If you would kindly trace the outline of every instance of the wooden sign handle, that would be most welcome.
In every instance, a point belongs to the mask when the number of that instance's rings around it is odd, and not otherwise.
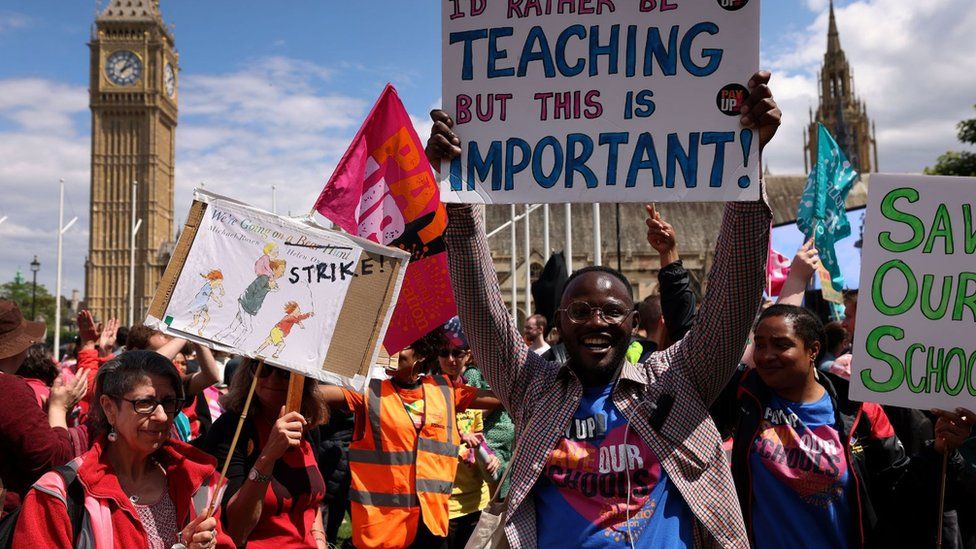
[[[226,481],[226,475],[237,444],[254,395],[257,383],[261,375],[261,371],[264,365],[263,361],[258,360],[251,384],[232,439],[231,444],[229,449],[206,511],[206,518],[212,517],[218,502],[217,500],[221,493],[223,486]]]
[[[290,372],[289,385],[286,401],[285,413],[296,411],[301,411],[302,397],[306,376]]]

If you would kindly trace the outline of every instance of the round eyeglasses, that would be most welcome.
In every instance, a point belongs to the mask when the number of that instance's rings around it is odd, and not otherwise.
[[[634,310],[626,308],[621,305],[612,303],[606,304],[600,307],[594,306],[584,301],[574,301],[564,308],[558,309],[558,311],[564,312],[571,321],[575,323],[584,323],[590,320],[595,314],[599,313],[602,318],[607,324],[618,325],[635,312]]]

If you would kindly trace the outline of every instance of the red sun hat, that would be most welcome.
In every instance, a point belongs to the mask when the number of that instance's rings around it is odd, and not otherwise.
[[[19,354],[37,342],[43,341],[46,331],[45,323],[26,320],[15,302],[10,300],[0,299],[0,359],[8,358]]]

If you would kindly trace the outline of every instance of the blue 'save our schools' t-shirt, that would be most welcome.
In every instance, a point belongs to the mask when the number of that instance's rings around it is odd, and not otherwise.
[[[755,548],[816,547],[849,548],[852,519],[850,505],[853,487],[844,447],[837,428],[833,405],[827,393],[818,401],[810,403],[794,403],[773,395],[764,413],[749,456],[753,481],[752,528]]]
[[[614,386],[610,386],[586,389],[565,435],[559,439],[545,466],[541,477],[532,492],[535,504],[538,544],[539,548],[558,547],[630,547],[629,535],[633,535],[634,546],[644,548],[690,547],[692,543],[692,512],[650,449],[632,427],[624,440],[627,420],[622,416],[610,397]],[[628,509],[628,474],[630,479],[630,497]]]

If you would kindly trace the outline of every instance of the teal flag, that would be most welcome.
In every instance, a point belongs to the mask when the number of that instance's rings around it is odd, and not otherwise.
[[[807,240],[815,236],[815,245],[824,268],[830,273],[833,288],[838,291],[844,289],[844,280],[839,268],[835,250],[835,242],[851,235],[851,227],[846,215],[845,201],[858,176],[843,152],[823,124],[818,124],[817,153],[817,161],[808,177],[808,181],[799,205],[797,216],[797,226],[804,234]]]

